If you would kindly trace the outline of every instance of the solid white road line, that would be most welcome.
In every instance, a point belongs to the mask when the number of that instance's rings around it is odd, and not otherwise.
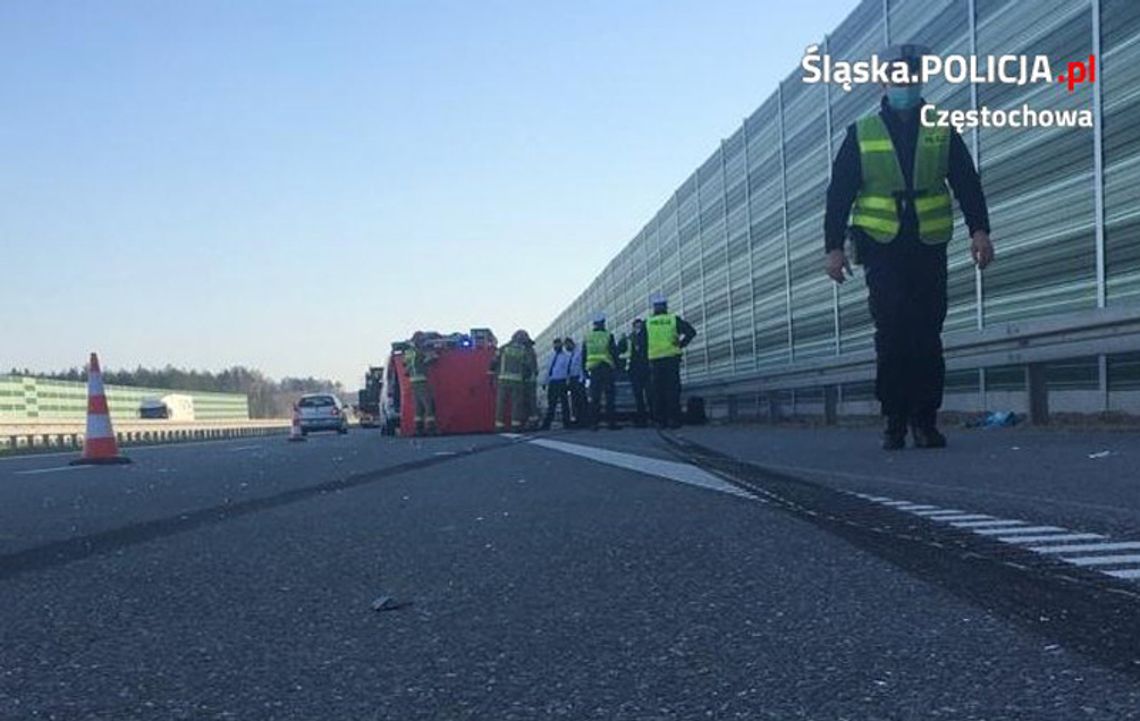
[[[1066,533],[1068,534],[1050,535],[1024,536],[1005,536],[997,538],[999,541],[1007,543],[1035,543],[1065,541],[1063,542],[1105,539],[1104,535],[1092,533]]]
[[[994,520],[990,521],[979,521],[957,522],[950,523],[954,527],[971,530],[976,529],[983,529],[1026,525],[1026,522],[1018,520]],[[982,531],[975,531],[980,533]]]
[[[1140,569],[1125,569],[1127,570],[1102,571],[1102,573],[1122,579],[1140,579]]]
[[[1018,534],[1041,533],[1064,532],[1068,532],[1068,529],[1052,526],[1025,526],[1014,528],[995,528],[973,529],[973,532],[980,535],[993,535],[1000,536]]]
[[[929,505],[910,504],[903,506],[896,506],[901,510],[912,512],[928,511],[939,508],[937,506]]]
[[[1061,554],[1076,554],[1107,551],[1132,550],[1140,550],[1140,542],[1108,542],[1106,543],[1076,544],[1056,546],[1042,546],[1032,547],[1028,549],[1040,553]]]
[[[622,468],[740,497],[757,500],[756,496],[714,475],[694,466],[688,464],[635,455],[596,447],[544,439],[532,439],[530,444]]]
[[[905,506],[914,505],[907,501],[887,501],[882,503],[883,505],[895,507],[901,506]]]
[[[1092,556],[1068,558],[1061,559],[1075,565],[1082,566],[1111,565],[1135,564],[1140,563],[1140,555],[1136,554],[1122,554],[1120,555]]]
[[[80,470],[95,467],[91,465],[82,465],[72,466],[53,467],[19,471],[15,471],[13,475],[31,475],[65,471]]]

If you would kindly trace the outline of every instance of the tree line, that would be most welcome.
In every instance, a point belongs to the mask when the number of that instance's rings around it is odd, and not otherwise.
[[[293,404],[303,393],[326,392],[343,395],[344,390],[340,383],[312,377],[286,377],[278,381],[267,377],[259,370],[236,366],[216,372],[177,368],[168,364],[165,368],[145,368],[141,366],[133,370],[103,370],[105,384],[186,391],[230,393],[245,394],[249,399],[251,418],[271,418],[288,416]],[[86,369],[74,367],[63,371],[36,374],[28,369],[11,369],[12,375],[78,382],[87,382]]]

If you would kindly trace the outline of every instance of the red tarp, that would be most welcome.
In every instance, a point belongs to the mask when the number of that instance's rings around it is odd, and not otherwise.
[[[428,382],[434,393],[438,432],[443,433],[489,433],[494,431],[494,413],[495,397],[488,370],[495,352],[493,348],[456,347],[441,349],[438,357],[428,368]],[[415,405],[410,383],[401,356],[396,364],[401,396],[401,435],[410,436],[415,433]]]

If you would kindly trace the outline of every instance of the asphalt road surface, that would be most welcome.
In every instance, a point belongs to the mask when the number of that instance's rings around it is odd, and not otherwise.
[[[0,459],[0,719],[394,719],[781,719],[1111,720],[1140,718],[1140,440],[1131,435],[1010,430],[958,432],[947,450],[882,453],[871,430],[691,428],[671,434],[634,430],[408,440],[358,430],[293,444],[274,438],[131,449],[133,466],[70,468],[67,455]]]

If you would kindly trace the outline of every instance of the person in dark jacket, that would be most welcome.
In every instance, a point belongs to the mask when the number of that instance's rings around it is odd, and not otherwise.
[[[651,299],[653,313],[646,322],[647,336],[647,350],[652,388],[652,405],[659,428],[679,428],[681,424],[681,390],[680,367],[683,350],[696,336],[695,328],[679,316],[668,311],[667,300],[663,294],[657,293]]]
[[[846,137],[834,160],[825,216],[826,273],[840,284],[852,270],[843,243],[849,230],[857,261],[865,269],[870,311],[874,321],[877,364],[876,393],[887,421],[882,446],[890,451],[904,447],[908,424],[916,447],[929,448],[945,447],[946,440],[935,425],[942,400],[945,370],[940,337],[947,310],[947,244],[953,232],[952,190],[961,208],[969,230],[971,255],[978,269],[985,269],[994,256],[984,192],[969,151],[959,134],[950,128],[925,126],[922,122],[922,84],[915,82],[885,86],[879,109],[848,127]],[[887,61],[905,61],[916,75],[927,49],[913,44],[889,48],[881,57]]]
[[[647,412],[652,413],[650,399],[650,368],[648,356],[648,340],[644,322],[640,317],[632,322],[631,333],[623,338],[619,345],[619,352],[625,364],[636,406],[634,423],[638,427],[645,427],[647,423]]]
[[[563,342],[564,352],[570,355],[570,361],[568,370],[567,387],[570,398],[572,418],[571,427],[581,427],[585,425],[588,412],[588,404],[586,390],[586,378],[584,348],[576,346],[574,339],[570,337],[566,337]]]

